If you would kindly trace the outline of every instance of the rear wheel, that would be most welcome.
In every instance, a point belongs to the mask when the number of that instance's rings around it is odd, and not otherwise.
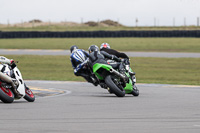
[[[13,92],[9,89],[3,88],[5,87],[0,87],[0,98],[2,102],[7,103],[12,103],[14,100],[14,96]]]
[[[124,97],[125,95],[125,91],[122,87],[118,87],[115,83],[114,78],[113,80],[109,74],[105,79],[105,81],[107,85],[110,89],[110,91],[116,95],[116,96],[120,97]]]
[[[28,101],[29,102],[34,102],[35,101],[35,97],[31,90],[26,86],[25,89],[25,94],[24,99]]]

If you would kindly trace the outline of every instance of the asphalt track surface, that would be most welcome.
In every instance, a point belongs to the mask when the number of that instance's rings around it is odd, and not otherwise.
[[[26,81],[26,84],[32,88],[36,96],[36,101],[32,103],[28,103],[23,99],[14,101],[12,104],[5,104],[0,102],[0,120],[1,118],[0,131],[3,133],[25,133],[29,132],[31,133],[35,132],[40,133],[92,133],[200,133],[200,86],[161,85],[155,84],[137,84],[141,94],[137,97],[131,95],[127,95],[122,98],[118,98],[113,94],[109,94],[106,90],[99,87],[95,87],[91,84],[84,82],[72,82],[50,81]]]
[[[137,97],[131,95],[127,95],[123,98],[119,98],[112,94],[110,94],[104,89],[97,87],[85,82],[72,82],[50,81],[26,81],[26,83],[33,91],[36,96],[36,101],[32,103],[29,103],[23,99],[17,100],[10,104],[5,104],[0,101],[0,132],[5,133],[25,133],[29,132],[46,133],[108,133],[189,133],[200,133],[200,86],[163,85],[157,84],[137,84],[141,94]],[[148,57],[187,58],[200,58],[200,53],[176,53],[142,52],[127,52],[128,55],[134,57]],[[0,49],[1,55],[58,55],[69,55],[69,50],[8,50]]]
[[[50,50],[30,49],[0,49],[1,56],[2,55],[70,55],[70,51],[68,50]],[[133,57],[156,57],[173,58],[200,58],[200,53],[177,53],[169,52],[171,53],[165,52],[125,52],[128,56]]]

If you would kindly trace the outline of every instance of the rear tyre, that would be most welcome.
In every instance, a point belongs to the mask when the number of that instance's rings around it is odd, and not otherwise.
[[[0,88],[0,98],[2,102],[7,103],[12,103],[14,100],[14,96],[13,92],[9,89],[8,89],[1,87]]]
[[[24,99],[28,101],[29,102],[34,102],[35,101],[35,97],[31,90],[27,87],[25,87],[25,94]]]
[[[132,92],[133,96],[139,96],[139,90],[138,90],[136,85],[133,85],[133,91]]]
[[[124,97],[125,95],[125,90],[123,88],[119,88],[114,82],[110,75],[108,75],[105,79],[105,81],[107,85],[110,89],[110,91],[116,95],[116,96],[120,97]]]

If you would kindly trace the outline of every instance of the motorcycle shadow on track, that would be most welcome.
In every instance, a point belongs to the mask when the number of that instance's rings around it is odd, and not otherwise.
[[[116,98],[116,96],[114,95],[94,95],[96,96],[92,95],[92,96],[91,95],[88,97],[98,97],[101,98],[99,97],[106,98]],[[124,97],[126,98],[133,98],[133,96],[129,95],[129,96]],[[104,92],[104,94],[105,94],[105,93]]]
[[[105,92],[93,93],[87,94],[83,96],[92,97],[105,98],[116,98],[116,95],[114,94],[110,94],[108,91],[107,93],[105,89]],[[131,95],[126,95],[126,97],[118,97],[121,98],[132,98],[134,97],[130,94]],[[101,89],[103,88],[99,88],[97,89]],[[136,96],[135,98],[137,98]]]
[[[29,102],[25,101],[15,101],[12,103],[16,104],[21,103],[28,103],[31,104]],[[8,104],[10,103],[5,103],[1,101],[0,100],[0,104]]]

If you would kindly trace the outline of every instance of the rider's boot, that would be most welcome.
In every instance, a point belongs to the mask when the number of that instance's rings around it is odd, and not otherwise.
[[[135,75],[135,72],[133,72],[130,70],[130,66],[129,65],[125,65],[126,72],[129,73],[130,76]]]
[[[100,88],[108,89],[108,87],[104,82],[100,82],[99,85],[102,87]]]
[[[98,86],[98,82],[95,78],[91,77],[90,77],[92,81],[92,83],[94,86]]]
[[[135,72],[129,71],[130,76],[132,76],[136,74]]]

